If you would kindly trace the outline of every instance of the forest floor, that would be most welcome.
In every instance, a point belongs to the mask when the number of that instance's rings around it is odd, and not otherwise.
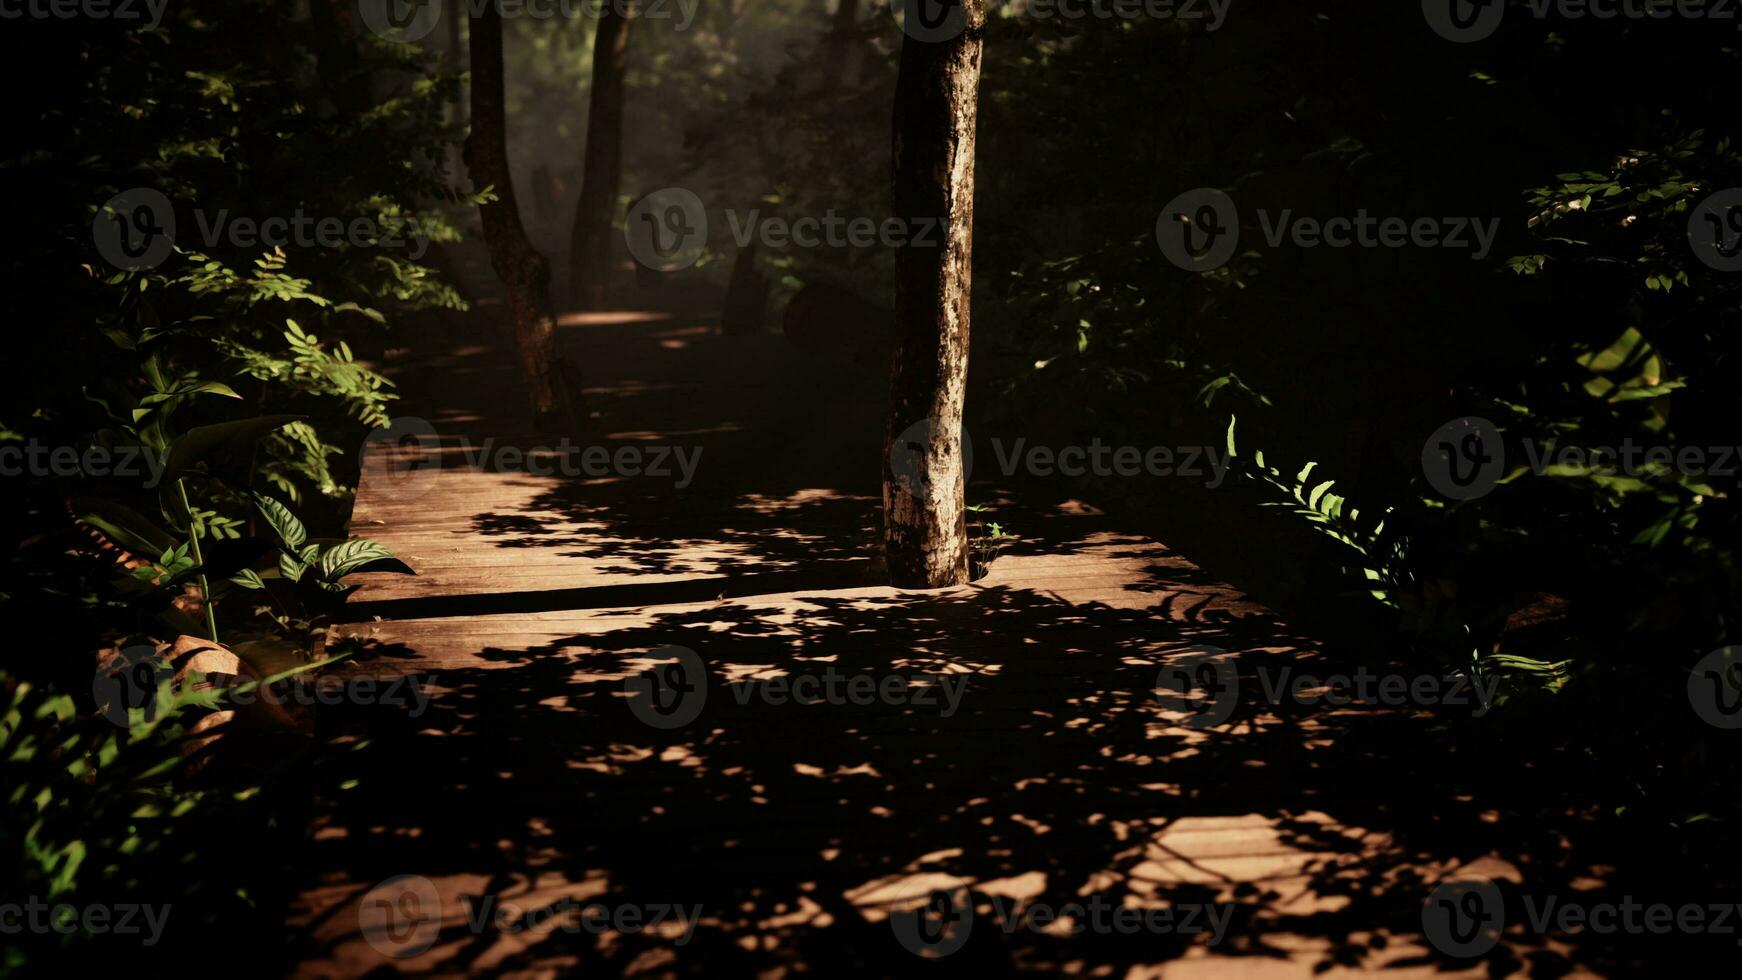
[[[1517,880],[1517,835],[1455,780],[1415,771],[1426,725],[1421,712],[1263,696],[1266,679],[1338,671],[1307,637],[1161,543],[1083,502],[974,482],[970,495],[1023,532],[970,586],[905,592],[879,585],[875,561],[884,365],[800,354],[781,335],[722,336],[714,296],[652,298],[624,312],[561,316],[563,345],[583,375],[593,425],[568,441],[524,434],[524,400],[504,343],[486,327],[501,306],[483,302],[462,328],[432,329],[385,358],[405,397],[398,411],[425,419],[436,436],[419,451],[370,447],[350,531],[386,543],[418,574],[365,576],[342,630],[367,648],[332,672],[388,696],[323,710],[324,733],[350,748],[338,765],[349,788],[319,800],[291,917],[301,976],[357,976],[380,968],[454,973],[734,974],[1067,971],[1097,976],[1290,976],[1381,969],[1394,976],[1450,971],[1422,937],[1422,900],[1437,881],[1458,873]],[[1163,668],[1198,662],[1208,648],[1228,654],[1245,691],[1231,720],[1208,728],[1156,689]],[[688,649],[707,674],[658,674],[688,691],[672,718],[652,714],[643,672],[678,656]],[[977,909],[939,932],[902,913],[965,887]],[[641,475],[599,475],[589,447],[637,451]],[[1082,912],[1087,931],[1048,921],[1045,909]],[[1112,909],[1172,909],[1144,921]],[[1543,941],[1530,957],[1566,952]]]

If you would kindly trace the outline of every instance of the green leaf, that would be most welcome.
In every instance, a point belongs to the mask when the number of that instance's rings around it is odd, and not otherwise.
[[[185,390],[191,393],[203,393],[219,395],[240,400],[242,396],[234,391],[230,386],[217,381],[207,381],[198,383]]]
[[[274,415],[227,422],[193,428],[175,440],[169,451],[164,473],[164,480],[174,480],[183,474],[196,462],[215,450],[234,443],[251,442],[287,424],[305,420],[305,416],[287,415]]]
[[[285,505],[267,495],[256,492],[251,495],[257,509],[272,528],[285,551],[293,553],[304,544],[307,538],[306,528]]]
[[[80,497],[72,502],[80,520],[96,528],[122,547],[139,556],[146,557],[163,553],[174,547],[178,539],[156,525],[139,513],[124,505],[96,498]]]
[[[257,573],[252,569],[243,569],[228,580],[241,587],[252,590],[260,590],[265,588],[265,584]]]
[[[340,302],[333,307],[334,312],[355,312],[363,315],[379,323],[386,324],[386,317],[378,311],[371,308],[363,307],[354,302]]]
[[[332,582],[348,574],[362,570],[367,566],[380,564],[389,566],[378,570],[414,574],[410,568],[396,558],[387,547],[366,539],[358,539],[345,542],[326,551],[318,561],[319,577],[326,582]]]
[[[184,384],[170,390],[150,394],[141,399],[141,404],[146,406],[169,402],[174,402],[191,395],[204,393],[213,394],[240,400],[242,396],[227,385],[217,381],[204,381]]]

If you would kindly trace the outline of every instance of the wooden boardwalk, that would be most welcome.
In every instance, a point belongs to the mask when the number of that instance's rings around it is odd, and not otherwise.
[[[574,445],[700,453],[690,477],[536,473],[513,463],[520,449],[543,461],[570,448],[509,435],[516,401],[505,360],[460,341],[394,366],[436,435],[417,448],[371,447],[350,530],[392,546],[419,574],[365,576],[340,634],[363,641],[364,653],[334,672],[351,679],[415,678],[425,706],[353,704],[325,710],[322,722],[351,750],[335,766],[350,788],[320,803],[292,925],[302,940],[300,976],[357,976],[377,969],[525,975],[905,975],[915,970],[1072,972],[1095,976],[1296,976],[1382,968],[1392,975],[1444,973],[1421,940],[1422,883],[1464,866],[1507,873],[1486,858],[1480,808],[1441,796],[1396,800],[1385,788],[1421,725],[1396,713],[1261,704],[1250,693],[1230,723],[1202,730],[1155,692],[1160,670],[1209,646],[1231,652],[1245,677],[1262,664],[1328,671],[1306,639],[1178,554],[1078,501],[1026,498],[979,479],[969,495],[1021,534],[984,578],[959,589],[907,593],[878,585],[874,559],[880,383],[875,367],[804,357],[776,337],[724,338],[705,322],[682,315],[567,318],[564,338],[585,373],[598,429]],[[1223,935],[998,927],[986,903],[996,900],[1061,907],[1084,902],[1151,909],[1227,903]],[[981,909],[963,950],[929,959],[904,946],[890,917],[952,888],[970,888]],[[706,667],[694,719],[669,727],[644,721],[655,693],[637,679],[675,657],[685,647]],[[615,910],[681,907],[686,921],[579,929],[567,901]],[[839,689],[812,704],[779,699],[780,684],[804,676]],[[1455,825],[1461,853],[1434,853],[1406,841]],[[471,922],[490,904],[554,917]],[[900,697],[857,699],[850,692],[901,677]]]

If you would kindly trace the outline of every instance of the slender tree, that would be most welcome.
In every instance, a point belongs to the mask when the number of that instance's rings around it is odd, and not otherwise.
[[[859,5],[858,0],[839,0],[834,17],[834,26],[836,31],[840,33],[850,33],[856,29],[858,9]]]
[[[969,579],[962,419],[969,351],[971,260],[977,95],[981,64],[986,0],[956,0],[960,29],[937,40],[917,40],[912,29],[902,45],[893,122],[893,201],[896,216],[915,229],[937,219],[943,229],[929,241],[911,241],[896,251],[896,346],[892,368],[890,412],[885,432],[883,493],[886,561],[892,585],[925,589],[960,584]]]
[[[580,309],[599,309],[604,307],[612,240],[612,221],[620,183],[624,92],[630,19],[617,9],[618,4],[600,3],[593,48],[593,72],[581,187],[571,235],[571,302]]]
[[[550,271],[546,259],[529,242],[521,220],[510,172],[506,135],[502,23],[495,3],[484,3],[470,25],[471,99],[471,129],[464,148],[464,157],[474,188],[494,187],[495,200],[480,206],[484,235],[494,269],[505,286],[512,327],[536,425],[543,430],[574,428],[581,416],[568,373],[558,351],[548,295]]]
[[[467,17],[467,0],[447,0],[447,5],[443,12],[447,28],[447,48],[445,58],[447,69],[457,75],[465,70],[465,59],[461,48],[466,42],[461,27],[462,23]],[[454,132],[463,132],[466,126],[465,111],[467,100],[466,88],[463,80],[454,87],[453,100],[448,104],[449,119]],[[452,172],[457,175],[463,162],[460,146],[456,142],[448,156],[452,166]]]
[[[738,248],[729,282],[722,317],[722,330],[728,334],[754,333],[763,330],[768,290],[767,277],[758,270],[755,243]],[[844,81],[856,81],[858,76],[856,43],[858,0],[839,0],[821,45],[824,94],[836,92]]]
[[[353,5],[336,0],[320,0],[308,6],[313,29],[313,44],[321,76],[327,92],[341,111],[355,113],[370,101],[368,85],[358,85],[354,77],[360,62]]]
[[[824,87],[826,91],[833,91],[843,83],[856,81],[859,73],[857,37],[858,0],[839,0],[824,47],[829,63],[825,68]]]
[[[729,335],[744,335],[761,333],[765,326],[769,285],[767,277],[757,269],[757,246],[753,241],[738,249],[724,302],[722,316],[722,332]]]
[[[444,15],[447,19],[447,45],[446,58],[448,70],[457,73],[463,70],[465,60],[461,50],[465,40],[462,36],[461,23],[467,17],[468,7],[467,0],[448,0]],[[456,87],[455,103],[453,103],[454,119],[460,122],[464,108],[464,84]]]

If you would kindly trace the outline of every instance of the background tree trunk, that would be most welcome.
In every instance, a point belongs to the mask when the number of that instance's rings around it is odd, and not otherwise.
[[[722,316],[722,333],[729,335],[748,335],[762,333],[765,329],[769,283],[767,277],[757,269],[757,243],[751,242],[738,249],[724,302]]]
[[[858,0],[839,0],[834,17],[836,31],[842,33],[850,33],[856,28],[857,22]]]
[[[480,206],[484,235],[493,266],[506,289],[509,312],[536,426],[541,430],[574,429],[581,418],[578,402],[572,398],[571,384],[557,348],[548,294],[549,267],[545,258],[531,246],[522,224],[510,171],[506,139],[502,26],[496,5],[486,3],[470,24],[471,100],[471,130],[465,144],[464,157],[474,189],[493,186],[497,200]]]
[[[337,0],[317,0],[308,7],[314,29],[314,44],[319,72],[325,91],[340,111],[354,113],[369,103],[371,93],[353,78],[360,62],[353,5]]]
[[[617,11],[615,3],[600,4],[593,49],[593,74],[581,187],[571,237],[571,300],[578,309],[603,309],[611,255],[612,219],[620,182],[624,86],[630,20]]]
[[[893,210],[913,234],[932,218],[942,221],[930,244],[908,244],[896,250],[896,345],[892,369],[890,413],[885,432],[883,490],[886,562],[893,586],[925,589],[960,584],[969,580],[962,417],[968,363],[976,117],[985,12],[984,0],[962,0],[967,28],[955,37],[934,44],[904,38],[895,99],[893,127]]]
[[[856,84],[859,74],[859,49],[857,36],[858,0],[839,0],[839,4],[833,17],[829,36],[826,43],[829,64],[825,68],[824,91],[835,91],[843,82]]]
[[[447,70],[457,73],[465,70],[466,57],[464,51],[466,40],[462,35],[461,24],[468,16],[468,0],[448,0],[444,15],[447,19]],[[453,105],[453,115],[455,123],[463,125],[466,102],[465,85],[463,81],[456,89]]]
[[[461,25],[468,15],[467,0],[448,0],[443,15],[447,20],[447,70],[457,74],[466,70],[463,46],[467,41],[462,35]],[[466,86],[462,80],[454,89],[454,99],[449,105],[449,118],[453,133],[464,133],[467,125],[466,118],[467,95]],[[452,165],[453,180],[457,186],[459,171],[464,162],[462,147],[457,141],[448,157]]]

